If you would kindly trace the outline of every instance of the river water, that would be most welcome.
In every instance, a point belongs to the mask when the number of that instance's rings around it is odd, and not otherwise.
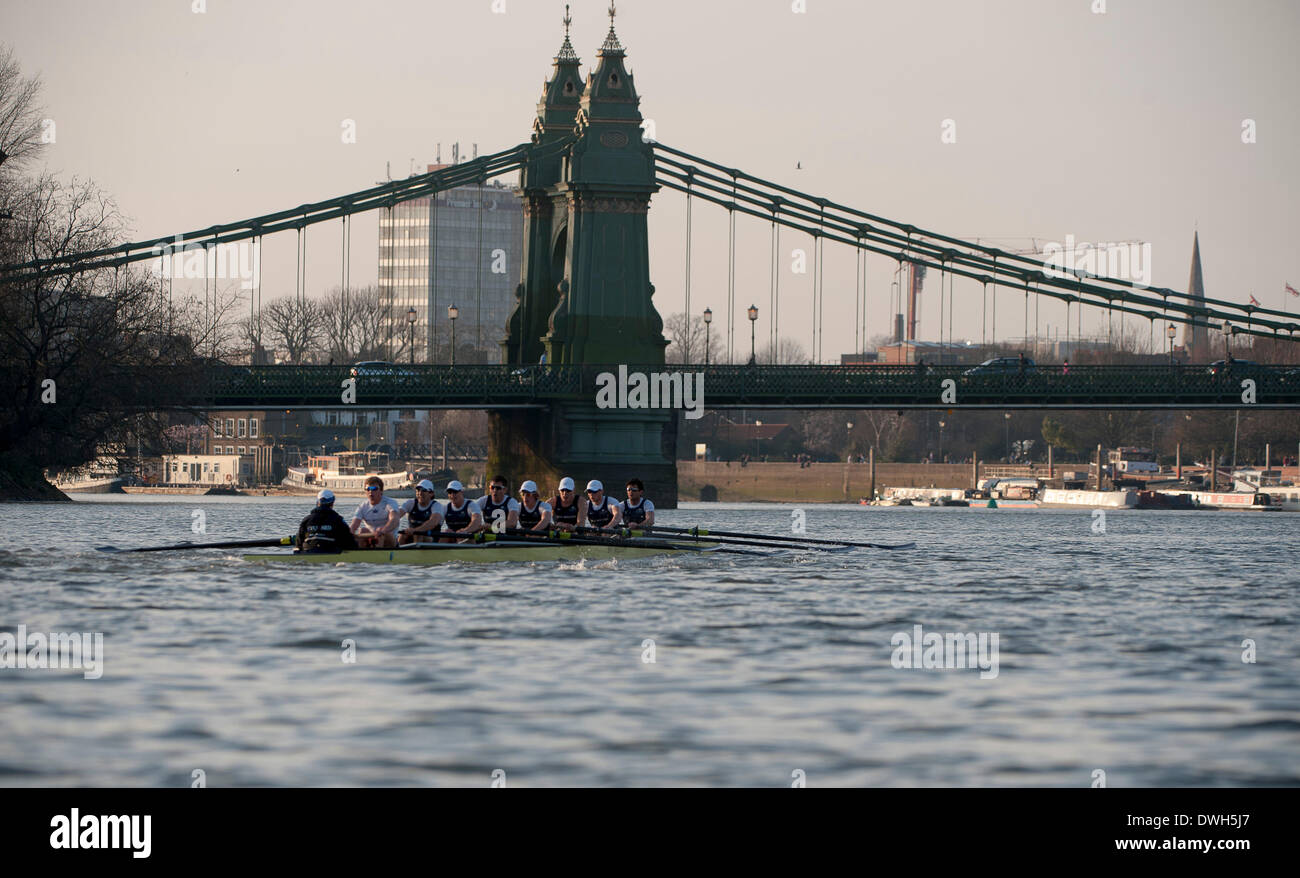
[[[0,669],[0,785],[188,786],[199,769],[208,785],[488,785],[499,768],[507,786],[1053,785],[1087,787],[1104,771],[1107,786],[1300,784],[1300,516],[1291,513],[1110,511],[1103,532],[1089,510],[913,509],[810,505],[801,508],[810,534],[882,542],[916,541],[916,550],[678,557],[597,563],[421,567],[253,565],[224,550],[114,556],[93,551],[97,545],[144,546],[192,540],[196,510],[204,514],[207,541],[291,534],[310,500],[131,496],[0,506],[0,632],[100,632],[105,646],[101,678],[72,669]],[[916,633],[997,634],[997,670],[894,667],[896,635]],[[661,514],[661,523],[789,534],[794,510],[789,506],[697,504]],[[355,642],[355,662],[344,662],[343,640]]]

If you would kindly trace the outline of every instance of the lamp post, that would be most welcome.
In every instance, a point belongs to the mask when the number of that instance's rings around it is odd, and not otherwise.
[[[710,308],[706,308],[703,313],[703,318],[706,328],[705,366],[708,366],[710,361],[710,330],[712,318],[712,312]]]
[[[848,433],[848,441],[847,462],[852,464],[852,448],[853,446],[851,432],[855,424],[851,421],[846,423],[846,429]]]
[[[409,364],[414,365],[414,328],[417,317],[417,313],[413,306],[407,311],[407,317],[409,332],[409,340],[408,344],[409,348]]]
[[[1011,417],[1011,412],[1005,412],[1004,416],[1006,435],[1006,460],[1009,465],[1011,461],[1009,437],[1009,424]]]
[[[1166,333],[1169,343],[1169,362],[1172,367],[1174,364],[1172,348],[1177,329],[1171,324],[1167,326]]]
[[[451,358],[450,363],[454,368],[456,353],[455,322],[459,315],[459,310],[455,304],[450,304],[447,310],[448,317],[451,324]]]
[[[940,463],[944,462],[942,451],[943,433],[945,425],[945,421],[939,419],[938,423],[939,433],[939,461]]]
[[[747,311],[748,318],[751,323],[751,357],[749,361],[749,365],[756,365],[756,341],[755,328],[758,315],[758,307],[752,304]]]
[[[755,451],[754,456],[756,461],[759,455],[759,431],[755,429]],[[754,423],[756,428],[761,426],[763,422],[756,419]]]

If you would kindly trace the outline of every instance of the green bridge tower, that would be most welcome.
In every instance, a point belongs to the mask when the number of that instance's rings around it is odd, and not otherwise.
[[[613,24],[615,10],[611,3],[609,33],[597,54],[599,63],[583,82],[568,32],[570,22],[566,7],[565,38],[545,87],[533,128],[534,157],[523,170],[524,248],[515,306],[502,343],[506,362],[526,367],[542,364],[625,364],[656,368],[664,364],[663,323],[653,304],[649,270],[647,215],[652,194],[657,190],[651,145],[642,139],[639,99]],[[516,486],[521,478],[536,478],[544,491],[552,490],[561,476],[573,475],[581,492],[588,478],[601,479],[610,495],[621,500],[625,478],[638,476],[657,505],[676,506],[676,413],[665,409],[598,409],[594,382],[587,400],[554,403],[550,409],[490,412],[488,474],[505,473]]]

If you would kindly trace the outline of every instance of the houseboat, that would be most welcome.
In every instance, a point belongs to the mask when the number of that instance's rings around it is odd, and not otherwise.
[[[348,496],[364,496],[364,483],[369,476],[378,475],[383,481],[386,495],[395,496],[413,495],[410,474],[404,470],[395,471],[390,468],[387,455],[368,452],[342,452],[335,455],[310,456],[304,465],[290,466],[282,486],[292,493],[313,495],[327,487],[337,495]]]

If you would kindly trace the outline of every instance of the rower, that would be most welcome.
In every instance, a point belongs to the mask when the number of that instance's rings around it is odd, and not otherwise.
[[[603,489],[603,484],[598,480],[592,479],[588,484],[586,489],[587,499],[585,510],[585,519],[591,526],[602,529],[612,529],[618,527],[621,522],[621,504],[605,495]]]
[[[463,485],[456,479],[448,483],[446,490],[449,499],[443,506],[443,534],[471,535],[484,529],[483,519],[477,505],[466,499],[463,493]],[[451,542],[456,540],[444,537],[444,541]]]
[[[489,493],[476,501],[476,505],[482,517],[486,528],[495,533],[502,533],[509,529],[515,529],[519,526],[520,505],[518,501],[508,495],[508,481],[503,475],[498,475],[489,482]]]
[[[297,553],[334,553],[357,548],[356,540],[346,523],[334,508],[335,496],[330,489],[324,489],[317,494],[317,506],[301,521],[295,545]]]
[[[655,520],[655,505],[644,496],[644,483],[638,478],[630,478],[626,484],[627,500],[620,504],[623,524],[629,526],[634,526],[638,525],[647,528],[652,528]]]
[[[399,531],[399,546],[416,542],[425,543],[434,541],[434,535],[440,531],[443,518],[443,506],[435,500],[433,483],[425,478],[416,485],[416,498],[406,501],[401,507],[401,513],[407,517],[407,527]]]
[[[552,508],[550,504],[540,500],[537,483],[531,480],[526,480],[521,486],[520,492],[522,498],[517,519],[518,526],[535,531],[545,531],[552,525]]]
[[[364,485],[367,496],[361,503],[354,514],[351,524],[351,532],[356,536],[359,548],[394,548],[398,544],[395,534],[401,519],[401,509],[396,501],[383,495],[383,481],[378,476],[372,475],[365,478]]]
[[[565,477],[560,481],[557,494],[550,502],[553,512],[553,524],[557,529],[572,531],[580,524],[581,512],[581,505],[575,493],[575,481],[570,477]]]

